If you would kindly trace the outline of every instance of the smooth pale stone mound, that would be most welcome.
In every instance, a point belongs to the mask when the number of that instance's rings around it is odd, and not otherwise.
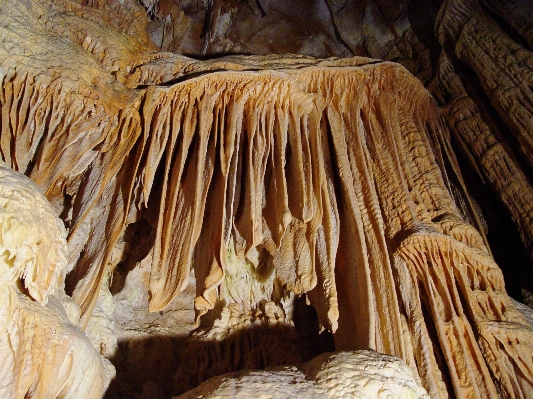
[[[193,399],[197,398],[210,399],[234,398],[241,399],[255,398],[260,399],[275,399],[296,398],[323,399],[326,393],[321,389],[312,381],[306,380],[305,376],[296,366],[283,366],[263,370],[245,371],[230,373],[211,378],[197,387],[175,398],[176,399]]]
[[[324,353],[298,368],[294,366],[286,366],[253,371],[244,371],[226,374],[212,378],[191,390],[173,399],[195,399],[250,398],[273,399],[296,398],[384,398],[391,399],[398,398],[429,399],[427,392],[416,382],[412,372],[402,359],[371,351],[351,351],[347,352]]]
[[[364,351],[327,353],[320,355],[309,362],[302,368],[307,378],[312,379],[326,392],[329,398],[385,398],[389,399],[398,398],[425,398],[429,399],[429,396],[424,388],[417,384],[413,374],[404,361],[396,357],[382,354],[377,352],[364,350]]]

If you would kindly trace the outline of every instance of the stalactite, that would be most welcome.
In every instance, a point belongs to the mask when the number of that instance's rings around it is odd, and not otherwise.
[[[511,27],[515,29],[520,36],[529,44],[529,49],[533,51],[533,11],[527,0],[515,0],[511,1],[493,0],[482,0],[481,4],[485,6],[492,11],[499,17],[504,19]]]

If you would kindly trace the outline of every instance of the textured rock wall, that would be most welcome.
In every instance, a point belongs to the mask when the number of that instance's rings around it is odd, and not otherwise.
[[[531,218],[532,172],[530,149],[530,128],[526,127],[533,121],[531,102],[531,74],[533,70],[531,44],[527,42],[530,14],[528,2],[507,2],[487,1],[480,3],[473,1],[457,2],[451,1],[444,4],[437,19],[436,32],[442,47],[436,75],[429,87],[444,108],[443,117],[449,127],[453,142],[481,180],[504,205],[518,230],[525,253],[523,257],[512,252],[502,256],[498,244],[492,241],[500,261],[506,263],[506,258],[514,260],[514,264],[506,264],[515,297],[525,300],[533,289],[528,281],[533,281],[531,271],[532,247]],[[499,237],[503,246],[513,247],[503,237]],[[505,21],[511,21],[510,16],[521,14],[509,26]],[[493,236],[499,236],[494,230],[499,226],[492,226]],[[519,281],[512,281],[515,273]],[[522,288],[522,299],[519,292]]]
[[[243,398],[267,396],[276,399],[293,397],[320,398],[408,398],[429,399],[427,392],[417,384],[410,369],[400,359],[368,351],[326,353],[296,367],[282,367],[228,374],[213,378],[194,389],[178,397],[180,399],[232,397]]]

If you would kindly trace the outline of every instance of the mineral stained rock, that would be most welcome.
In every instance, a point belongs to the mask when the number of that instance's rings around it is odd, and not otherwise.
[[[452,134],[478,171],[480,177],[497,192],[500,199],[506,206],[518,227],[525,247],[533,260],[533,204],[533,187],[527,177],[514,158],[510,156],[503,144],[498,138],[495,125],[486,120],[486,117],[468,94],[450,59],[444,52],[440,55],[439,68],[435,83],[439,87],[434,90],[448,105],[443,114]]]
[[[270,368],[265,370],[247,371],[227,374],[212,378],[194,389],[173,399],[218,398],[248,398],[252,397],[278,399],[299,397],[312,398],[355,398],[359,399],[382,398],[396,398],[429,399],[429,395],[415,380],[412,373],[403,360],[370,351],[356,351],[350,352],[326,353],[300,366]]]
[[[447,0],[441,8],[437,21],[436,30],[439,40],[444,47],[451,47],[457,58],[474,70],[480,81],[481,86],[491,101],[497,112],[514,134],[519,144],[520,150],[530,166],[533,165],[533,92],[533,54],[518,43],[512,40],[495,22],[483,12],[479,3],[475,0]]]
[[[157,51],[147,36],[143,10],[135,2],[66,0],[10,2],[0,0],[1,118],[0,156],[9,166],[30,176],[68,226],[66,289],[81,308],[80,326],[106,345],[98,349],[105,354],[115,346],[107,286],[109,275],[134,255],[129,233],[134,225],[148,250],[143,256],[150,312],[162,312],[187,285],[193,272],[196,284],[195,310],[197,324],[220,312],[219,321],[204,336],[227,335],[227,326],[280,323],[291,327],[293,297],[305,294],[317,313],[321,327],[333,332],[337,350],[371,349],[403,359],[432,398],[530,397],[533,393],[533,331],[506,293],[502,274],[479,232],[465,221],[451,194],[452,188],[436,138],[447,135],[433,99],[419,80],[398,64],[359,57],[318,60],[307,56],[236,56],[204,61]],[[479,73],[484,88],[515,133],[527,160],[531,158],[529,88],[515,89],[512,70],[529,83],[531,54],[513,45],[513,59],[497,44],[508,40],[477,14],[476,3],[448,0],[442,9],[437,30],[443,45]],[[43,278],[23,277],[30,296],[44,302],[58,265],[42,266]],[[486,70],[480,61],[487,58],[512,62],[509,69]],[[216,25],[222,23],[228,4],[214,0]],[[424,53],[420,43],[407,36],[412,52]],[[258,2],[264,13],[270,12],[266,2]],[[89,321],[95,309],[99,320]],[[428,67],[419,76],[426,81]]]
[[[5,398],[33,397],[38,398],[100,398],[109,384],[111,365],[97,354],[88,338],[84,335],[76,324],[79,320],[79,311],[67,302],[68,315],[60,300],[64,297],[63,286],[66,264],[66,234],[62,223],[54,214],[47,201],[30,179],[10,169],[2,162],[0,166],[0,217],[2,258],[0,264],[0,351],[2,358],[0,369],[0,395]]]

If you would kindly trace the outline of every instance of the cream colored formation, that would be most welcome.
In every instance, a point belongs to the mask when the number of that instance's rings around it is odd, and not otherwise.
[[[307,363],[297,366],[289,366],[227,374],[215,377],[175,399],[218,398],[269,398],[274,399],[295,398],[318,398],[391,399],[429,399],[427,392],[415,382],[412,372],[403,361],[397,358],[370,351],[357,351],[324,354]]]
[[[66,265],[66,233],[61,221],[54,214],[47,201],[30,179],[10,169],[2,162],[0,166],[0,218],[1,240],[0,248],[2,255],[0,263],[0,351],[2,358],[0,369],[0,395],[4,398],[21,398],[25,397],[44,398],[101,398],[112,376],[113,368],[106,359],[100,357],[78,326],[80,312],[78,305],[65,295],[63,288]]]
[[[442,163],[449,149],[435,145],[447,135],[443,117],[439,118],[433,99],[416,78],[397,64],[364,58],[318,60],[301,56],[231,57],[202,62],[155,50],[144,32],[140,11],[132,3],[97,0],[88,4],[71,0],[13,2],[0,2],[1,122],[0,156],[10,167],[28,175],[39,187],[68,227],[68,249],[52,241],[64,234],[56,218],[31,214],[46,206],[33,187],[32,196],[20,201],[30,216],[28,227],[15,217],[2,220],[3,245],[9,253],[3,260],[3,331],[14,332],[20,345],[31,345],[33,352],[25,357],[2,342],[1,352],[15,367],[1,367],[2,387],[8,386],[12,397],[100,397],[108,381],[108,367],[77,326],[90,328],[93,310],[106,308],[98,297],[116,265],[125,257],[125,228],[143,220],[154,229],[148,284],[150,311],[163,311],[188,284],[192,272],[196,282],[196,322],[222,307],[222,318],[207,335],[226,337],[229,330],[258,324],[291,326],[293,296],[306,294],[317,313],[320,326],[334,333],[336,350],[369,349],[402,358],[431,398],[525,398],[533,395],[533,331],[506,293],[502,273],[490,255],[484,237],[465,221],[450,193],[452,189]],[[506,161],[455,78],[443,55],[438,86],[443,96],[467,103],[460,111],[446,111],[453,124],[452,132],[467,145],[480,141],[471,158],[479,161],[515,217],[527,245],[531,244],[531,189],[527,180]],[[516,109],[530,92],[514,90],[509,74],[494,73],[494,87],[484,84],[514,128],[526,158],[531,160],[531,106]],[[466,42],[484,29],[483,22],[453,12],[466,13],[470,8],[455,8],[450,0],[443,9],[438,32],[444,42],[457,42],[456,54],[480,73],[486,73]],[[68,321],[57,301],[45,302],[57,287],[59,299],[67,272],[66,288],[81,309],[81,319]],[[533,70],[531,53],[517,48],[522,61],[518,74],[528,80]],[[335,391],[321,370],[313,377],[325,391]],[[5,214],[20,212],[9,208],[13,195],[2,185]],[[504,166],[508,184],[492,174],[493,165]],[[32,378],[15,373],[22,362],[31,364]],[[29,244],[19,241],[35,237],[16,228],[46,232]],[[73,372],[81,358],[86,371]],[[414,398],[424,395],[413,385]],[[332,373],[341,380],[346,370]],[[64,342],[77,341],[75,350]]]

